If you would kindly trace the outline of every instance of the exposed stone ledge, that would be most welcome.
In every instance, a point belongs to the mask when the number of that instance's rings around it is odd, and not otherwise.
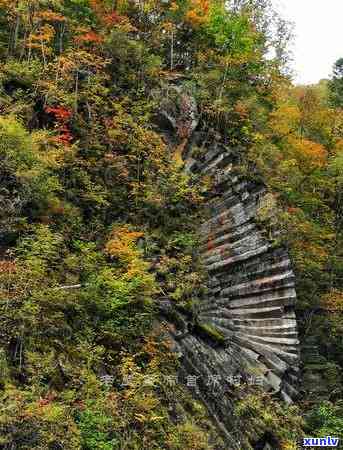
[[[218,143],[212,144],[201,158],[192,157],[192,141],[198,147],[202,145],[202,135],[195,136],[194,127],[190,131],[188,147],[185,155],[185,170],[200,175],[210,175],[214,181],[213,193],[208,202],[208,217],[201,226],[202,240],[201,255],[209,275],[208,297],[201,301],[197,319],[201,325],[200,329],[188,329],[186,324],[173,334],[175,349],[181,356],[182,370],[203,380],[215,375],[221,378],[221,391],[216,393],[200,382],[198,395],[204,402],[217,423],[230,436],[233,429],[232,404],[232,377],[240,373],[244,382],[254,375],[258,374],[265,390],[274,393],[290,404],[297,395],[297,383],[299,368],[299,343],[294,309],[296,298],[295,279],[287,252],[277,247],[265,237],[257,223],[256,216],[259,204],[265,192],[263,186],[248,183],[234,173],[235,159],[230,151]],[[178,120],[183,120],[182,116],[173,118],[171,124],[175,131],[179,130]],[[196,108],[191,113],[191,123],[196,126]],[[187,103],[195,108],[193,99]],[[177,94],[182,92],[178,86]]]

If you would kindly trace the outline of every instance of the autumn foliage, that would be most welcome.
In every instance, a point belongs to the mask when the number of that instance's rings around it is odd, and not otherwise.
[[[69,123],[72,116],[72,112],[70,109],[63,107],[46,107],[45,109],[46,113],[50,114],[54,117],[56,121],[55,126],[56,131],[58,134],[55,141],[64,145],[69,146],[73,138],[70,128]]]
[[[206,279],[198,248],[214,249],[214,235],[205,243],[201,240],[199,224],[206,221],[206,204],[223,193],[211,177],[185,171],[184,156],[194,149],[194,159],[203,162],[209,149],[220,149],[235,162],[231,170],[265,191],[264,204],[250,206],[258,209],[262,237],[272,245],[288,248],[297,282],[298,312],[301,335],[316,341],[327,374],[342,368],[342,268],[343,112],[329,103],[326,82],[310,87],[294,87],[286,75],[288,27],[267,1],[179,0],[113,1],[87,0],[0,0],[0,390],[0,448],[13,449],[117,450],[126,449],[206,450],[226,448],[202,406],[180,386],[169,390],[162,381],[150,387],[143,383],[146,376],[160,380],[163,374],[176,375],[177,363],[165,343],[166,334],[159,313],[163,301],[196,316],[198,301],[206,292]],[[267,392],[240,397],[245,437],[253,448],[278,428],[281,442],[296,446],[292,425],[301,423],[296,416],[291,419]],[[343,389],[336,375],[331,401],[342,396]],[[218,218],[218,225],[224,227],[228,218]]]

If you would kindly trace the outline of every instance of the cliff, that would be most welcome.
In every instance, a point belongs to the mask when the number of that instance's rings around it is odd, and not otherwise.
[[[173,101],[185,106],[179,110],[168,103],[168,96],[163,102],[162,116],[167,118],[177,137],[178,124],[187,122],[185,117],[190,117],[187,140],[183,145],[183,156],[186,170],[200,177],[208,176],[213,180],[206,204],[205,219],[199,226],[201,238],[200,256],[208,276],[208,288],[206,296],[199,301],[191,313],[182,314],[171,302],[164,302],[161,307],[166,317],[178,316],[173,325],[171,334],[174,341],[175,351],[179,352],[183,375],[195,376],[198,381],[198,389],[193,390],[205,404],[214,420],[236,449],[232,436],[236,431],[232,415],[233,407],[232,387],[236,384],[258,384],[287,403],[297,398],[299,377],[299,343],[295,310],[296,295],[295,278],[287,251],[267,237],[257,219],[258,210],[267,191],[263,186],[245,180],[237,171],[237,150],[226,147],[218,135],[214,137],[199,130],[196,103],[180,86],[168,88],[169,92],[177,93],[178,100],[172,95]],[[178,138],[169,136],[170,146]],[[171,116],[177,109],[178,115]]]

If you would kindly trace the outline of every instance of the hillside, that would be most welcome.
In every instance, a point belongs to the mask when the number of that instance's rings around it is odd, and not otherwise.
[[[312,86],[292,86],[288,69],[290,29],[267,0],[238,0],[227,5],[221,0],[0,0],[0,373],[0,449],[132,450],[295,449],[302,436],[343,436],[342,372],[343,360],[343,226],[343,72],[338,61],[331,81]]]

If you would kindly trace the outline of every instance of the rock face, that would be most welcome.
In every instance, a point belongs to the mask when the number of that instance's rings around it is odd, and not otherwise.
[[[213,180],[213,187],[208,202],[208,217],[201,225],[202,244],[201,253],[209,278],[208,295],[200,302],[197,313],[197,327],[189,326],[186,317],[177,321],[176,331],[172,333],[176,350],[180,353],[182,370],[189,383],[206,405],[210,413],[227,438],[230,448],[240,448],[233,438],[231,413],[233,408],[231,391],[233,386],[240,383],[260,384],[268,391],[275,393],[289,403],[298,395],[296,390],[299,360],[299,344],[294,306],[296,301],[295,280],[288,254],[284,249],[276,247],[263,233],[256,219],[258,207],[265,193],[265,188],[244,180],[235,174],[235,155],[215,139],[208,147],[205,143],[206,137],[204,133],[192,130],[190,139],[184,147],[185,170],[200,175],[209,175]],[[177,118],[174,117],[172,127],[177,130]],[[195,152],[202,156],[194,157]],[[193,150],[201,148],[201,152]]]

